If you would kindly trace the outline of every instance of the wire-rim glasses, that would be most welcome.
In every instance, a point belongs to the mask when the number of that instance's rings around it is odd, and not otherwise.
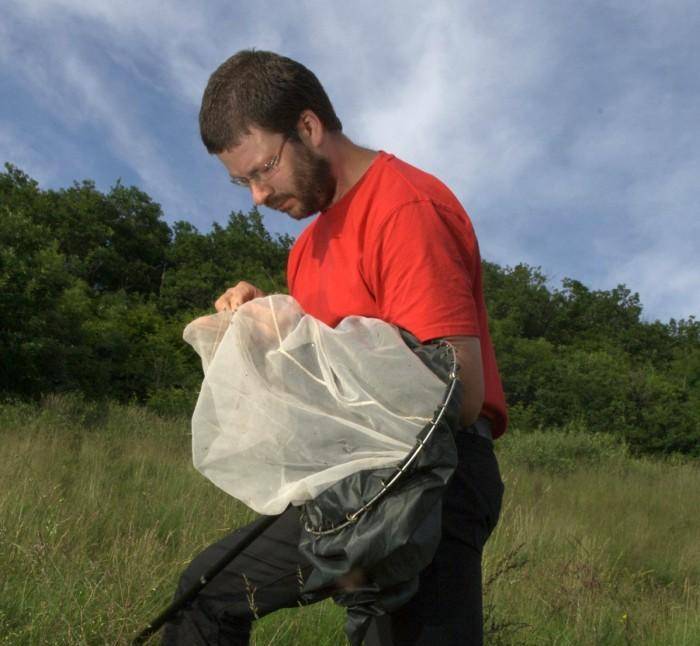
[[[277,154],[265,163],[260,170],[255,171],[248,176],[231,176],[230,180],[234,185],[247,188],[253,183],[260,184],[269,181],[278,171],[283,150],[285,145],[292,135],[287,133],[284,137]]]

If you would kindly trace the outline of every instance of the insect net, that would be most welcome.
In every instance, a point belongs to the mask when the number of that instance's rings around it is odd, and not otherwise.
[[[245,303],[233,314],[224,312],[194,320],[184,331],[184,338],[201,357],[205,376],[192,421],[193,461],[196,468],[213,483],[261,514],[279,514],[290,504],[299,505],[314,498],[335,483],[359,471],[383,469],[399,464],[413,448],[418,434],[433,418],[436,406],[442,401],[446,385],[407,347],[396,327],[376,319],[349,316],[334,329],[304,313],[293,297],[276,294]]]

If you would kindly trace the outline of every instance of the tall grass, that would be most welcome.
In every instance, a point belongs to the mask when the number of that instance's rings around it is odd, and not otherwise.
[[[498,447],[507,489],[502,521],[487,549],[485,571],[511,566],[488,590],[488,605],[493,609],[495,626],[508,627],[508,621],[517,628],[517,639],[499,642],[499,634],[493,635],[492,643],[565,644],[656,644],[660,646],[700,644],[700,485],[700,465],[696,462],[639,460],[628,457],[625,448],[599,436],[588,437],[588,449],[582,450],[587,436],[571,433],[555,434],[548,439],[546,432],[535,436],[511,435]],[[582,467],[571,467],[565,455],[579,455]]]
[[[139,407],[89,404],[77,398],[48,398],[40,407],[17,404],[0,406],[0,435],[3,449],[0,464],[0,644],[123,644],[170,601],[179,573],[194,554],[229,530],[252,519],[249,511],[211,485],[191,468],[188,421],[160,418]],[[700,469],[694,464],[633,460],[620,447],[572,433],[548,437],[513,435],[498,443],[507,490],[502,520],[485,552],[487,644],[700,644]],[[254,645],[343,645],[342,610],[327,602],[313,607],[277,613],[257,623]]]

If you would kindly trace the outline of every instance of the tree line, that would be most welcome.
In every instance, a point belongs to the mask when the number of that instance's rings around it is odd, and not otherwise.
[[[190,411],[202,380],[197,356],[181,339],[182,329],[193,318],[211,310],[214,298],[237,280],[246,279],[268,292],[285,292],[285,262],[293,240],[288,236],[272,236],[265,228],[258,210],[231,213],[225,226],[215,224],[205,233],[184,221],[166,224],[160,206],[141,190],[117,183],[105,194],[87,180],[59,190],[45,190],[20,169],[8,164],[0,175],[0,396],[7,398],[38,398],[51,392],[79,392],[87,398],[143,402],[162,412],[178,413]],[[639,296],[622,284],[610,290],[591,290],[575,279],[565,279],[553,289],[541,269],[522,264],[509,268],[483,261],[485,292],[493,337],[514,429],[566,429],[613,434],[639,453],[679,453],[700,456],[700,324],[696,320],[644,321]]]

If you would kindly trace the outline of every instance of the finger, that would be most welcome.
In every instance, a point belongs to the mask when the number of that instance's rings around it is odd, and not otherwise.
[[[227,310],[234,311],[244,303],[259,297],[266,296],[263,292],[251,284],[241,281],[234,286],[228,289],[215,301],[214,306],[218,312]]]
[[[223,295],[216,301],[214,305],[217,312],[226,311],[233,311],[238,305],[236,300],[232,299],[228,292]]]

